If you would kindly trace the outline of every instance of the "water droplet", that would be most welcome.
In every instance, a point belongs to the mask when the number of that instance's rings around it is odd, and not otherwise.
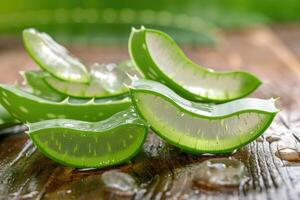
[[[277,147],[278,150],[275,153],[276,156],[283,160],[289,161],[292,162],[299,162],[300,160],[300,145],[295,137],[297,137],[295,133],[289,131],[285,131],[285,132],[276,133],[272,132],[267,133],[266,140],[271,143],[276,141]]]
[[[266,140],[270,143],[281,140],[281,136],[278,134],[273,133],[273,134],[266,137]]]
[[[112,170],[102,174],[101,179],[108,189],[110,189],[110,192],[112,192],[120,194],[120,191],[122,195],[135,195],[133,194],[137,192],[138,186],[135,180],[128,174],[116,170]]]
[[[280,149],[277,151],[275,153],[276,156],[283,160],[294,162],[300,161],[300,154],[299,149],[295,149],[287,147],[287,148]]]
[[[95,170],[97,168],[82,168],[78,169],[75,170],[82,172]]]
[[[244,183],[248,179],[246,175],[246,169],[243,163],[235,159],[225,158],[213,158],[215,159],[210,159],[203,162],[197,166],[196,173],[194,177],[193,181],[195,185],[202,188],[217,189],[223,189],[219,187],[228,188],[235,188]]]
[[[35,191],[28,193],[20,196],[16,195],[17,196],[22,199],[31,199],[37,196],[39,193],[38,191]]]
[[[257,142],[263,142],[263,137],[261,136],[257,138],[256,141]]]
[[[66,128],[70,128],[77,127],[73,124],[69,123],[65,123],[64,125]]]

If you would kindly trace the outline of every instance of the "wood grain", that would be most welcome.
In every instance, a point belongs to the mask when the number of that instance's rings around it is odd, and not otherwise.
[[[231,155],[224,155],[224,157],[232,156],[242,161],[247,168],[250,180],[234,191],[208,190],[195,187],[192,177],[197,172],[194,166],[214,156],[198,156],[185,153],[165,143],[154,134],[150,134],[143,148],[142,152],[129,163],[111,168],[98,170],[82,171],[61,166],[43,156],[32,144],[25,134],[19,134],[0,138],[0,199],[213,199],[266,199],[293,200],[300,199],[300,164],[283,161],[274,155],[278,148],[278,142],[267,142],[264,136]],[[217,47],[196,47],[184,48],[187,53],[194,61],[215,69],[241,69],[253,72],[263,79],[265,83],[253,96],[265,98],[280,97],[279,106],[282,110],[265,134],[280,133],[290,134],[292,139],[299,143],[300,111],[299,105],[300,89],[300,44],[299,40],[300,30],[299,26],[283,26],[279,27],[258,27],[237,32],[225,33],[222,41]],[[35,68],[35,65],[25,53],[19,42],[8,43],[0,40],[0,58],[3,62],[0,69],[0,81],[9,83],[18,78],[18,71]],[[126,47],[72,47],[73,52],[91,62],[115,62],[128,58]],[[135,179],[140,187],[134,195],[128,195],[116,190],[110,190],[102,183],[101,178],[102,173],[116,169],[128,174]]]

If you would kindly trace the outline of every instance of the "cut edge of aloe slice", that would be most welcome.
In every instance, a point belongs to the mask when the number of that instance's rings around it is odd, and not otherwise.
[[[279,110],[275,106],[275,99],[266,100],[251,98],[241,99],[226,103],[216,105],[212,104],[198,103],[192,102],[182,98],[167,87],[157,82],[146,80],[140,80],[134,82],[130,89],[133,103],[138,113],[150,124],[152,128],[159,136],[175,146],[192,153],[210,153],[219,154],[231,152],[251,142],[261,135],[270,125]],[[247,123],[247,118],[252,119],[253,122]],[[249,131],[240,130],[240,127],[244,127],[244,129]]]
[[[142,25],[141,29],[132,29],[129,40],[128,46],[129,50],[129,54],[135,65],[138,66],[145,76],[149,79],[159,81],[173,88],[178,93],[193,101],[204,101],[220,103],[237,99],[247,96],[261,85],[262,81],[250,72],[242,71],[228,71],[218,72],[198,65],[192,62],[184,53],[170,36],[160,31],[144,28]],[[163,48],[159,48],[159,44],[154,47],[153,53],[158,54],[156,57],[151,54],[149,46],[152,42],[147,42],[147,34],[153,33],[162,37],[168,45],[175,49],[174,51],[178,58],[176,63],[186,67],[178,67],[174,68],[174,63],[171,68],[166,62],[167,59],[161,57],[160,61],[164,62],[165,68],[169,68],[169,72],[163,71],[164,69],[160,65],[156,63],[158,59],[157,58],[163,54],[171,54],[172,51],[167,49],[165,44]],[[219,82],[219,87],[217,84],[215,88],[201,88],[205,81],[201,84],[188,86],[187,83],[193,81],[192,79],[198,81],[210,78],[215,78],[210,82],[215,83],[224,78],[223,82]],[[233,94],[232,89],[223,90],[219,90],[220,86],[225,85],[225,78],[233,80],[238,78],[242,79],[236,83],[242,84],[240,85]],[[187,76],[189,80],[181,81],[184,72],[189,72],[191,73]],[[177,78],[175,70],[180,71],[181,68],[181,73],[177,73],[178,77]],[[207,81],[207,85],[214,85]],[[159,49],[163,49],[164,52],[160,52]],[[233,83],[230,85],[238,85]],[[187,65],[190,70],[187,70]]]
[[[90,79],[88,71],[84,65],[80,61],[80,60],[70,54],[68,50],[53,40],[49,35],[45,33],[39,32],[36,29],[31,28],[23,30],[23,39],[24,45],[27,51],[31,57],[43,70],[47,71],[57,78],[68,81],[84,83],[88,83]]]
[[[112,94],[110,94],[102,88],[100,84],[96,83],[93,85],[91,85],[87,83],[81,83],[69,82],[55,78],[56,77],[45,77],[45,82],[53,89],[62,94],[74,97],[83,98],[106,98],[126,94],[124,93],[110,95]],[[91,88],[95,90],[90,90]]]
[[[146,138],[148,131],[148,125],[142,120],[138,116],[131,107],[130,109],[120,112],[103,121],[97,122],[87,122],[75,120],[63,119],[57,119],[27,124],[29,129],[28,134],[38,148],[48,157],[57,162],[67,166],[79,168],[93,167],[100,168],[120,164],[128,161],[136,155],[140,150]]]
[[[101,64],[95,63],[91,66],[90,75],[91,79],[89,83],[78,83],[60,80],[52,76],[48,76],[44,78],[46,83],[53,89],[62,94],[74,97],[81,98],[107,98],[124,95],[128,93],[128,89],[125,85],[131,84],[131,77],[141,77],[140,72],[132,65],[128,61],[122,63],[116,64],[112,63],[108,64]]]

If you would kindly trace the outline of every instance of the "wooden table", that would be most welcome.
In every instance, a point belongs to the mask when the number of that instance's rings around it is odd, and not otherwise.
[[[142,152],[130,163],[106,169],[82,171],[61,166],[42,155],[30,141],[24,133],[0,138],[0,199],[139,199],[280,199],[300,199],[300,164],[288,162],[278,158],[275,154],[278,148],[278,142],[269,143],[265,136],[241,149],[231,156],[240,160],[246,165],[250,179],[242,186],[230,192],[212,191],[200,189],[194,186],[191,175],[198,172],[191,171],[190,165],[196,165],[211,157],[207,156],[197,156],[184,153],[166,144],[154,134],[150,134]],[[290,135],[292,140],[299,142],[300,112],[299,104],[300,98],[300,26],[291,26],[259,27],[222,34],[220,43],[215,47],[190,47],[185,49],[188,55],[196,62],[214,69],[244,69],[254,73],[264,80],[264,84],[253,96],[265,98],[280,97],[278,105],[282,110],[271,127],[266,131],[265,135],[284,133]],[[11,83],[18,77],[18,70],[33,69],[37,67],[27,55],[21,45],[21,41],[9,40],[0,40],[0,82]],[[93,47],[88,46],[72,47],[72,51],[77,55],[91,62],[117,62],[128,58],[127,49],[125,45],[121,47]],[[116,169],[128,174],[136,180],[140,188],[133,196],[124,194],[116,190],[108,190],[101,181],[101,176],[104,172]]]

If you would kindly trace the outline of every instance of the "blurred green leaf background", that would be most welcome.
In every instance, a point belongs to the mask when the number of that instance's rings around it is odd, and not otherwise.
[[[182,43],[199,44],[212,44],[216,42],[220,31],[268,23],[289,23],[298,22],[300,18],[300,0],[184,0],[154,0],[150,1],[132,0],[112,1],[114,0],[66,0],[62,1],[54,0],[16,0],[14,1],[2,1],[0,8],[0,35],[13,35],[18,36],[24,28],[33,27],[43,31],[47,32],[56,37],[67,42],[104,43],[126,43],[132,26],[138,27],[143,25],[149,28],[157,28],[167,32],[173,36],[176,40]]]

